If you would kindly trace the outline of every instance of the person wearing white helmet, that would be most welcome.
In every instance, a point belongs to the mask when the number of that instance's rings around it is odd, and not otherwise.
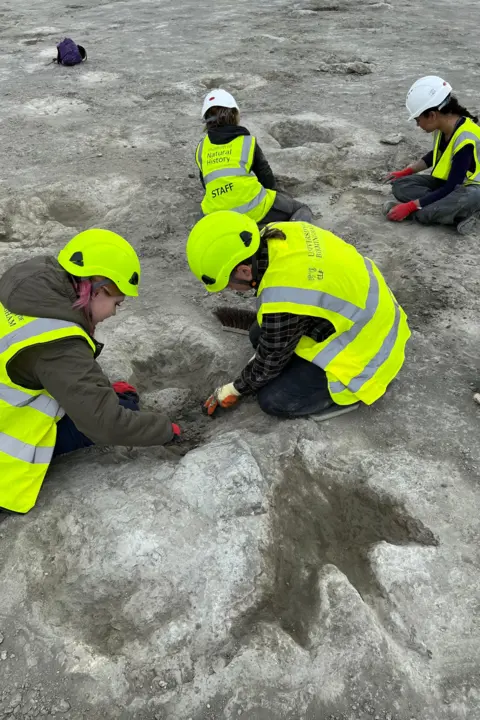
[[[232,210],[249,216],[261,226],[273,222],[293,220],[300,220],[311,222],[313,217],[310,208],[295,200],[285,193],[276,190],[276,183],[274,175],[255,137],[251,135],[248,129],[240,125],[239,109],[235,98],[227,91],[219,88],[211,90],[205,98],[202,109],[202,118],[205,124],[206,136],[198,145],[196,151],[196,162],[200,172],[200,179],[205,190],[205,194],[201,205],[204,216],[219,210]]]
[[[452,87],[448,82],[437,76],[426,76],[416,81],[407,92],[406,104],[410,120],[414,119],[419,127],[427,133],[433,133],[433,149],[422,158],[402,170],[390,172],[385,181],[392,183],[392,190],[397,202],[391,201],[385,204],[384,210],[389,220],[399,222],[412,215],[416,221],[426,225],[433,224],[454,225],[460,234],[467,234],[474,230],[480,207],[480,129],[477,117],[471,114],[452,94]],[[432,168],[431,174],[417,175],[428,168]]]

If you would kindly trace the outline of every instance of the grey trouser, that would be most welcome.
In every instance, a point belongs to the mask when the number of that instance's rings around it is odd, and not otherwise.
[[[480,211],[480,186],[468,186],[462,185],[457,187],[445,197],[415,212],[412,217],[419,223],[427,225],[435,223],[446,225],[456,225],[473,214]],[[392,192],[396,199],[402,203],[423,198],[429,193],[442,187],[445,182],[427,175],[417,175],[405,177],[396,180],[392,185]]]
[[[277,191],[275,200],[269,212],[257,223],[260,228],[271,222],[300,221],[312,223],[313,215],[309,207],[293,199],[287,194],[283,192]]]

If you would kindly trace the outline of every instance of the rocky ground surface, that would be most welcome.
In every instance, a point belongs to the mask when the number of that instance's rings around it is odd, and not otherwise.
[[[399,168],[429,149],[429,139],[405,120],[404,94],[416,77],[433,72],[447,76],[469,108],[479,107],[480,65],[475,59],[480,13],[477,0],[400,1],[320,0],[169,1],[4,0],[1,9],[0,85],[1,103],[0,255],[2,267],[37,253],[54,253],[78,230],[100,224],[125,235],[138,249],[145,269],[141,295],[101,330],[108,345],[101,360],[112,379],[129,379],[141,388],[145,406],[162,408],[185,428],[185,441],[178,447],[147,449],[95,449],[55,462],[36,507],[27,517],[10,517],[0,525],[0,718],[183,720],[479,720],[479,411],[471,399],[478,377],[479,235],[462,239],[449,230],[386,223],[380,208],[390,191],[379,182],[387,170]],[[242,106],[244,123],[257,135],[283,187],[311,204],[318,223],[344,237],[377,262],[409,316],[413,333],[404,371],[378,405],[320,425],[313,419],[280,422],[264,416],[252,399],[211,421],[202,417],[198,404],[217,382],[231,380],[251,353],[246,337],[224,333],[210,311],[221,301],[249,305],[249,299],[208,297],[189,274],[183,254],[188,231],[198,216],[201,193],[194,166],[194,148],[201,135],[199,112],[206,89],[221,85],[232,91]],[[66,34],[86,46],[90,60],[79,68],[50,65],[56,44]]]

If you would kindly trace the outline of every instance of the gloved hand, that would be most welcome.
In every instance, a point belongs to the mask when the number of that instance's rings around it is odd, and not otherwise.
[[[112,387],[117,394],[118,395],[122,395],[132,399],[138,404],[139,400],[139,396],[137,391],[135,387],[131,385],[124,381],[117,381],[112,384]]]
[[[404,177],[414,174],[414,171],[410,166],[399,171],[393,171],[388,174],[385,179],[383,183],[393,182],[398,179]]]
[[[172,423],[172,430],[174,434],[174,436],[180,436],[181,434],[181,430],[178,424]]]
[[[391,209],[387,215],[387,217],[389,220],[398,222],[403,220],[407,217],[414,212],[419,209],[416,201],[411,201],[397,205]]]
[[[234,405],[238,400],[240,394],[234,387],[233,382],[216,389],[210,397],[205,402],[203,406],[203,412],[211,417],[219,405],[224,408],[228,408]]]

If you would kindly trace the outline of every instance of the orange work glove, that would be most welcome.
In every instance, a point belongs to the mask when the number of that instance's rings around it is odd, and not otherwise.
[[[233,382],[216,389],[210,397],[204,402],[203,409],[204,413],[210,416],[213,414],[219,405],[224,408],[228,408],[237,403],[240,394],[234,387]]]

